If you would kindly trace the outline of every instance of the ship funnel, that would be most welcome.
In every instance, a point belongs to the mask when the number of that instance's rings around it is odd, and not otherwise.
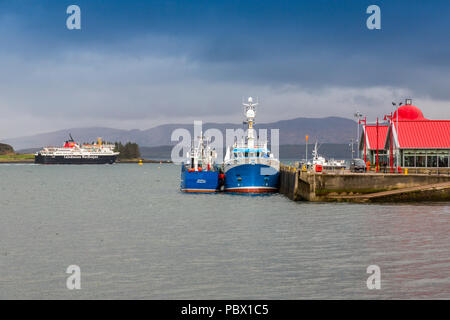
[[[251,97],[249,97],[248,100],[249,103],[253,103],[253,98]]]

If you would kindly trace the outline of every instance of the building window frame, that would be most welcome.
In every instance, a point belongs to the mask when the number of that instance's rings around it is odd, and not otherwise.
[[[437,160],[439,169],[440,168],[449,168],[450,166],[450,152],[447,152],[443,151],[441,152],[437,152],[437,155],[438,159]],[[441,161],[443,158],[445,163],[446,161],[447,165],[443,165],[441,166],[442,161]]]
[[[436,149],[430,150],[417,149],[413,150],[403,150],[401,159],[403,167],[416,168],[450,168],[450,150],[444,150]]]
[[[417,153],[416,154],[416,159],[415,164],[417,168],[426,168],[427,164],[427,161],[426,152],[419,152]],[[421,164],[423,165],[420,165]]]

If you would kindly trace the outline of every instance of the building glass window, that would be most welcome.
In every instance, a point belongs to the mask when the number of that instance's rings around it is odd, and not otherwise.
[[[387,166],[389,162],[389,160],[388,155],[384,154],[380,154],[379,156],[379,160],[380,164],[385,164]]]
[[[426,156],[424,155],[417,155],[416,158],[416,167],[425,167],[426,165]]]
[[[439,167],[443,167],[445,168],[449,167],[449,157],[446,155],[439,155],[438,157],[438,161]]]
[[[406,155],[404,159],[405,159],[405,167],[415,167],[415,156],[413,155]]]
[[[428,155],[427,158],[427,167],[437,167],[437,156],[435,155]]]

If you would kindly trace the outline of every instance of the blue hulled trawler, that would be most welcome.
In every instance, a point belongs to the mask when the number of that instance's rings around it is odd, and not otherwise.
[[[201,135],[195,145],[192,143],[191,151],[188,152],[186,161],[182,163],[181,170],[181,180],[180,189],[184,192],[209,193],[219,191],[220,185],[224,175],[219,172],[219,168],[215,164],[214,160],[217,156],[216,152],[209,146],[210,139]]]
[[[270,193],[278,191],[279,185],[279,171],[280,165],[279,160],[274,158],[267,146],[267,141],[260,141],[256,144],[254,124],[257,103],[253,103],[252,97],[248,97],[248,103],[244,103],[246,119],[244,123],[248,124],[247,136],[243,138],[241,142],[227,148],[227,150],[224,161],[225,185],[225,191],[236,193]]]

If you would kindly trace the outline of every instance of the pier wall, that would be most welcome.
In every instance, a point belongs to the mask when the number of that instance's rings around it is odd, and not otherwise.
[[[363,198],[359,201],[356,199],[352,202],[407,202],[428,201],[432,201],[436,202],[441,201],[450,201],[450,186],[444,188],[438,188],[440,187],[430,189],[413,191],[414,192],[403,192],[395,193],[388,195],[380,197],[368,198],[367,200]]]
[[[280,171],[280,193],[284,194],[292,200],[321,201],[335,201],[340,200],[351,201],[353,195],[355,198],[361,199],[360,195],[369,195],[394,190],[401,190],[412,187],[424,187],[441,183],[450,182],[450,175],[402,174],[366,173],[367,174],[351,173],[326,173],[304,172],[294,168],[283,166]],[[372,197],[374,201],[382,201],[383,198],[387,201],[421,201],[427,199],[445,200],[450,201],[450,188],[431,189],[423,190],[422,194],[420,188],[417,191],[401,194],[384,195],[384,197]]]
[[[299,172],[297,169],[288,167],[282,167],[280,171],[280,193],[284,194],[285,195],[290,199],[295,201],[298,200],[297,196],[297,192],[299,181],[300,181],[298,176]]]
[[[336,175],[322,174],[313,173],[304,176],[305,180],[314,185],[316,196],[323,196],[332,193],[357,193],[361,194],[385,191],[418,186],[433,184],[450,181],[450,176],[424,175],[412,175],[390,174],[352,174],[352,173]]]

